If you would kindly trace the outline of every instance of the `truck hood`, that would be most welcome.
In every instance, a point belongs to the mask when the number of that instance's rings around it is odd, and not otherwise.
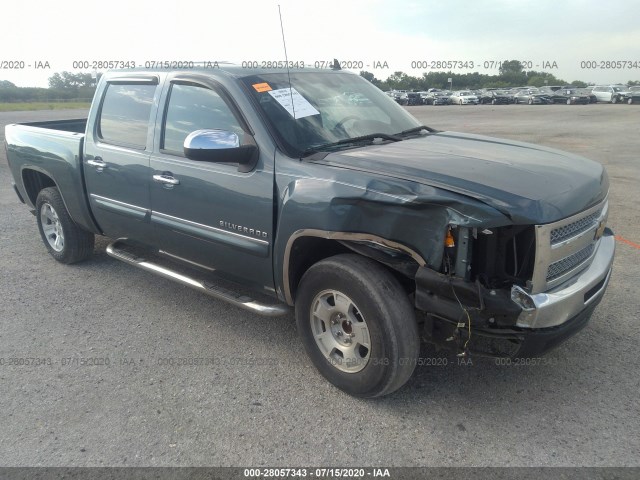
[[[506,215],[515,224],[541,224],[553,222],[577,213],[602,200],[608,193],[608,178],[602,165],[579,156],[546,147],[477,135],[448,132],[442,132],[418,138],[332,153],[310,161],[321,164],[416,182],[472,197],[489,205]]]

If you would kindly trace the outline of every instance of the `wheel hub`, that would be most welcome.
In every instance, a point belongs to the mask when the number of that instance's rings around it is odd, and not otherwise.
[[[367,365],[370,355],[370,339],[369,330],[364,318],[357,307],[349,297],[335,290],[327,290],[318,294],[312,302],[310,319],[312,330],[317,346],[322,354],[335,368],[348,373],[357,373]]]
[[[40,218],[44,235],[51,248],[57,252],[63,251],[64,246],[64,235],[61,223],[57,213],[53,207],[49,203],[45,203],[41,206],[40,213]]]
[[[337,313],[332,316],[330,323],[331,325],[331,332],[335,341],[345,346],[350,345],[355,334],[353,332],[353,327],[351,322],[343,313]]]

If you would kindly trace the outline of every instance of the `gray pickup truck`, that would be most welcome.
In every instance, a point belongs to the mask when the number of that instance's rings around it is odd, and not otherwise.
[[[6,126],[6,150],[17,196],[33,210],[45,247],[58,262],[74,263],[92,256],[95,233],[112,238],[106,253],[119,260],[181,283],[255,313],[273,316],[287,314],[294,306],[298,330],[311,361],[330,382],[354,396],[371,397],[392,393],[408,381],[418,363],[421,341],[454,349],[457,355],[477,354],[515,358],[537,357],[584,327],[608,286],[615,249],[613,233],[606,227],[609,180],[603,166],[578,156],[543,147],[475,135],[438,131],[423,125],[373,85],[357,75],[329,70],[278,71],[231,68],[183,71],[113,71],[101,78],[87,119]]]

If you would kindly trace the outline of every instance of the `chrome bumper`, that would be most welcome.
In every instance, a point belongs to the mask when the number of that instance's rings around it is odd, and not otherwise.
[[[515,285],[512,290],[512,298],[514,290],[520,298],[526,297],[528,308],[524,308],[518,319],[516,326],[525,328],[538,329],[558,326],[573,318],[583,310],[601,298],[608,284],[615,252],[615,240],[612,232],[608,230],[598,243],[597,250],[588,268],[587,268],[567,282],[550,291],[536,294],[529,294]]]

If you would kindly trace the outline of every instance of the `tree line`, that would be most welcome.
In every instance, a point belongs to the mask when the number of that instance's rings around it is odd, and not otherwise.
[[[94,79],[90,73],[74,73],[65,71],[61,73],[54,73],[48,80],[49,88],[31,87],[18,87],[10,81],[4,80],[0,80],[0,102],[8,103],[27,102],[89,101],[93,98],[96,84],[100,74]]]

